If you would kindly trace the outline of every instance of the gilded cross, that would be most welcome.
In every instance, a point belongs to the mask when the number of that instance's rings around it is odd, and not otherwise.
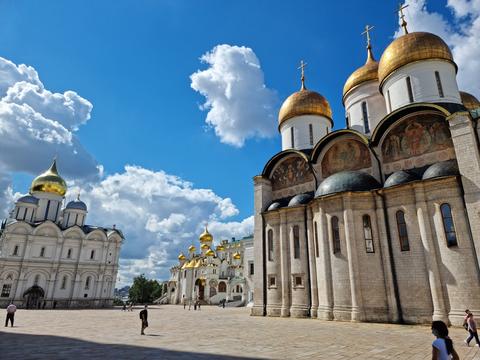
[[[298,68],[299,69],[301,69],[301,79],[302,85],[301,89],[304,90],[305,90],[305,86],[304,82],[305,78],[304,70],[307,64],[302,59]]]
[[[371,44],[370,31],[375,27],[373,26],[366,25],[365,30],[366,31],[362,32],[362,35],[366,35],[367,41],[367,47],[370,47]]]
[[[401,26],[403,27],[405,35],[406,34],[408,34],[407,26],[407,22],[405,20],[405,16],[403,12],[403,10],[409,6],[410,5],[402,5],[402,3],[399,3],[399,7],[397,11],[399,12],[400,18],[402,21]]]

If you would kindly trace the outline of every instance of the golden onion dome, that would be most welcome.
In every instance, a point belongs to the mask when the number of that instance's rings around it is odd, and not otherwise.
[[[476,97],[471,94],[466,92],[460,91],[461,100],[464,106],[469,110],[474,110],[480,108],[480,102]]]
[[[343,90],[343,101],[349,92],[358,86],[364,83],[371,81],[378,81],[378,62],[374,58],[372,53],[371,46],[367,46],[367,59],[365,64],[361,67],[356,70],[350,75],[345,84]]]
[[[217,245],[216,247],[216,251],[224,251],[225,249],[223,245]]]
[[[196,247],[193,245],[192,245],[188,248],[189,252],[193,252],[196,251]]]
[[[201,245],[201,249],[204,250],[205,250],[209,249],[209,245],[204,243],[204,244]]]
[[[186,258],[184,254],[182,253],[180,253],[178,257],[178,260],[185,260]]]
[[[208,231],[207,227],[206,226],[204,232],[200,235],[199,239],[201,243],[205,242],[209,242],[213,241],[213,237]]]
[[[211,249],[209,249],[206,253],[205,255],[208,256],[214,256],[215,254],[215,252]]]
[[[67,187],[66,183],[62,177],[58,173],[57,168],[56,161],[55,159],[49,169],[35,178],[32,182],[30,189],[30,193],[39,192],[44,192],[51,193],[59,195],[63,197],[67,191]]]
[[[434,59],[447,61],[453,64],[457,71],[457,66],[454,61],[451,51],[447,44],[439,36],[425,32],[412,32],[399,37],[390,44],[383,53],[379,62],[378,71],[378,77],[381,87],[386,78],[396,70],[408,64],[418,61]]]
[[[233,256],[233,258],[237,260],[241,259],[241,256],[239,252],[235,252]]]
[[[290,95],[283,103],[280,109],[278,119],[279,125],[279,129],[283,123],[289,119],[297,116],[308,115],[314,115],[326,117],[328,119],[332,122],[332,111],[329,102],[320,94],[314,91],[306,90],[303,81],[301,90]]]

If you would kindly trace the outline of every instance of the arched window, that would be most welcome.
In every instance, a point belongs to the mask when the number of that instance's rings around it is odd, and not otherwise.
[[[35,276],[34,281],[34,285],[38,285],[40,279],[40,275],[38,274],[36,275]]]
[[[226,291],[226,286],[225,282],[221,281],[218,286],[218,292],[221,293],[225,293]]]
[[[268,232],[268,259],[269,261],[273,261],[274,254],[273,235],[273,231],[271,228]]]
[[[440,75],[438,71],[435,71],[435,77],[438,91],[439,95],[439,97],[443,98],[444,96],[443,88],[442,85]]]
[[[365,133],[369,133],[370,132],[368,118],[367,104],[365,100],[361,103],[362,111],[363,123],[364,125]]]
[[[445,234],[445,235],[447,242],[447,246],[449,247],[458,245],[454,223],[450,205],[446,203],[445,203],[440,206]]]
[[[67,254],[67,258],[69,258],[70,260],[72,253],[72,249],[68,249]]]
[[[387,90],[387,94],[388,106],[388,111],[390,112],[392,111],[392,107],[390,94],[389,90]]]
[[[410,103],[414,102],[413,91],[411,81],[410,75],[406,77],[406,82],[408,94],[409,100]]]
[[[45,255],[45,247],[42,247],[40,251],[40,257],[44,257]]]
[[[364,237],[365,241],[366,251],[368,253],[374,253],[374,245],[372,231],[371,224],[371,220],[369,215],[364,215],[362,219],[363,221]]]
[[[294,257],[295,259],[299,259],[300,257],[300,247],[299,232],[299,228],[296,224],[293,228],[293,241],[294,253]]]
[[[91,278],[89,275],[86,279],[85,286],[85,290],[88,290],[90,288]]]
[[[309,124],[309,135],[310,145],[313,145],[314,140],[313,137],[313,125],[311,124]]]
[[[318,237],[317,222],[314,222],[314,233],[315,249],[315,253],[316,257],[319,257],[319,250]]]
[[[339,222],[338,217],[335,216],[331,218],[332,233],[333,247],[333,253],[340,253],[341,251],[340,241]]]
[[[19,246],[17,245],[15,245],[14,250],[12,255],[14,256],[18,256],[18,254]]]
[[[294,138],[294,129],[293,125],[290,129],[291,141],[291,147],[293,148],[295,147]]]
[[[409,244],[407,228],[405,220],[405,216],[403,211],[400,210],[396,212],[396,216],[397,226],[399,238],[400,243],[401,251],[409,251]]]
[[[61,289],[65,289],[66,287],[67,280],[67,276],[65,276],[67,275],[63,276],[61,284]]]
[[[95,256],[95,250],[91,250],[90,259],[93,260]]]

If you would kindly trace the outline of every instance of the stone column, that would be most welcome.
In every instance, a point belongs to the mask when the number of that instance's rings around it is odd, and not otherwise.
[[[328,228],[327,220],[325,212],[321,204],[319,204],[318,211],[317,224],[318,228],[319,256],[316,260],[317,269],[318,269],[317,275],[318,293],[319,304],[318,309],[318,318],[325,320],[333,320],[333,287],[332,280],[331,257],[331,251],[329,243]]]
[[[267,275],[274,275],[276,278],[276,282],[275,286],[270,286],[268,283],[268,276],[267,279],[267,306],[266,308],[268,316],[280,316],[281,312],[282,296],[282,291],[283,285],[281,281],[281,256],[280,233],[281,229],[279,221],[280,217],[279,213],[277,211],[276,214],[269,214],[267,222],[266,237],[266,250],[267,254],[266,259],[266,267]],[[268,260],[268,234],[271,230],[273,234],[273,257],[272,261]]]
[[[264,270],[266,255],[264,246],[265,242],[264,235],[264,226],[262,213],[272,200],[272,191],[271,182],[267,179],[261,176],[255,176],[254,179],[254,304],[251,311],[251,315],[263,316],[266,310],[265,308],[266,304],[265,293],[266,286],[265,279],[266,275]]]
[[[420,235],[424,249],[425,261],[427,268],[431,294],[433,305],[433,320],[441,320],[448,324],[448,318],[446,309],[444,292],[442,286],[442,281],[438,263],[439,255],[433,237],[432,227],[429,216],[428,207],[426,201],[426,196],[423,187],[419,186],[415,187],[415,198],[417,206],[417,216],[419,225]],[[439,207],[437,203],[435,207]]]
[[[477,135],[470,116],[468,112],[457,112],[448,118],[451,134],[464,191],[464,196],[474,244],[477,260],[477,272],[480,259],[480,152]]]
[[[362,315],[363,311],[361,295],[361,292],[358,275],[359,271],[358,268],[356,247],[355,230],[351,198],[348,195],[344,197],[344,220],[345,236],[347,251],[349,276],[352,300],[351,319],[353,321],[362,321],[363,317]]]
[[[309,260],[310,274],[308,274],[310,280],[306,279],[306,285],[307,287],[309,282],[310,284],[311,309],[310,316],[315,319],[318,315],[318,288],[317,281],[316,258],[316,243],[318,240],[315,236],[313,216],[313,208],[308,206],[307,210],[307,245],[309,248]],[[318,235],[318,223],[317,225],[317,237]]]
[[[291,301],[290,297],[291,295],[290,288],[291,290],[290,281],[290,252],[289,239],[292,230],[287,227],[287,220],[286,211],[283,211],[280,215],[280,264],[281,268],[280,275],[280,279],[277,279],[281,282],[282,297],[281,316],[286,317],[290,316],[290,307]]]

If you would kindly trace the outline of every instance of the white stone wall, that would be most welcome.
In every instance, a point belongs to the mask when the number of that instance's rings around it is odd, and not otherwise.
[[[320,139],[331,131],[331,121],[324,117],[313,115],[303,115],[301,116],[293,117],[282,123],[280,129],[282,140],[282,150],[290,149],[293,148],[298,150],[305,149],[312,149]],[[312,124],[313,136],[313,143],[310,143],[310,134],[309,125]],[[291,137],[291,130],[292,126],[294,130],[294,146],[292,146]]]

